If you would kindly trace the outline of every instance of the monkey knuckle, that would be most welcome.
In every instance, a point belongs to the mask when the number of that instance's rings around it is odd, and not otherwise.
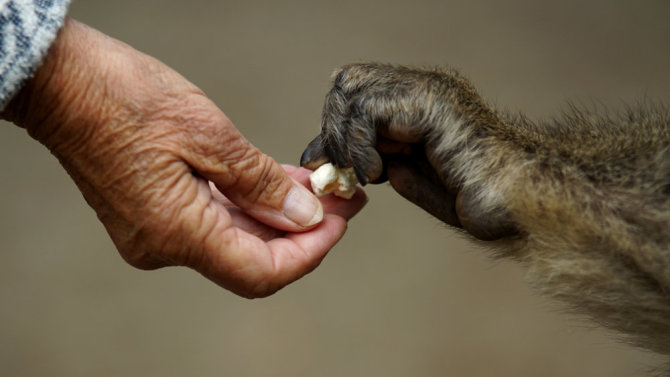
[[[370,62],[372,63],[355,63],[344,65],[335,70],[333,74],[333,83],[334,87],[348,92],[358,90],[360,87],[368,85],[372,81],[388,72],[391,66],[386,64]]]
[[[365,63],[351,63],[339,67],[335,71],[333,75],[335,84],[340,84],[345,82],[352,77],[352,74],[356,75],[356,72],[360,71],[365,65]]]
[[[335,87],[340,87],[345,80],[345,78],[347,71],[347,66],[345,66],[338,68],[333,74],[334,80],[333,78],[333,83]]]
[[[349,109],[348,107],[350,117],[362,117],[368,114],[368,104],[374,101],[375,93],[364,92],[352,97],[349,101]]]

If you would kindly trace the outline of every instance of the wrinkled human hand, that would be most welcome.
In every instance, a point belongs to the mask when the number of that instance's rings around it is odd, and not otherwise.
[[[362,208],[366,200],[362,190],[350,201],[330,197],[320,201],[305,187],[308,171],[290,166],[283,167],[251,145],[220,110],[195,86],[160,62],[73,20],[67,20],[43,65],[3,112],[3,117],[27,129],[30,135],[48,147],[69,173],[104,225],[123,258],[133,266],[146,270],[179,264],[193,268],[219,285],[245,297],[262,297],[270,294],[312,270],[344,233],[347,220]]]

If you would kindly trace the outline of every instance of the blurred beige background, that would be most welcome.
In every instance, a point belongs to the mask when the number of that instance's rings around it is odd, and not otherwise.
[[[497,262],[423,212],[404,202],[387,186],[369,187],[370,204],[350,225],[349,232],[315,272],[268,299],[248,301],[226,292],[188,269],[174,268],[151,272],[137,271],[121,261],[103,228],[55,159],[22,130],[6,123],[0,124],[0,376],[497,376],[639,376],[664,360],[614,341],[615,335],[561,313],[559,306],[533,294],[523,280],[523,271],[511,262]],[[205,90],[253,143],[282,162],[296,163],[304,146],[317,132],[322,102],[333,69],[350,61],[371,60],[418,65],[454,65],[472,79],[487,99],[500,107],[524,111],[536,119],[558,113],[568,100],[616,106],[644,96],[670,102],[669,1],[427,1],[349,1],[80,0],[73,3],[70,15],[162,60]]]

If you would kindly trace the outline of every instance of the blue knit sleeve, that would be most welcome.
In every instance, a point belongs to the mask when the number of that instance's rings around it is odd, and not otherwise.
[[[18,92],[24,82],[31,77],[42,61],[64,22],[65,17],[70,0],[0,0],[0,109],[4,108],[9,100]]]

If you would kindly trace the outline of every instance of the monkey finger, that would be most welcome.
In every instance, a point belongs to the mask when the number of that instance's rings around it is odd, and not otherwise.
[[[324,164],[330,161],[330,160],[324,148],[322,137],[321,135],[317,135],[308,145],[304,151],[300,159],[300,166],[304,167],[311,170],[315,170]]]
[[[349,151],[344,151],[337,145],[333,145],[324,139],[323,134],[320,134],[311,141],[303,152],[300,159],[300,166],[314,171],[324,164],[330,162],[339,167],[347,167],[351,165],[347,156]]]
[[[382,177],[384,170],[384,166],[382,158],[376,149],[372,145],[360,146],[356,149],[351,150],[352,163],[358,180],[361,185],[365,185],[370,182],[376,182]]]

